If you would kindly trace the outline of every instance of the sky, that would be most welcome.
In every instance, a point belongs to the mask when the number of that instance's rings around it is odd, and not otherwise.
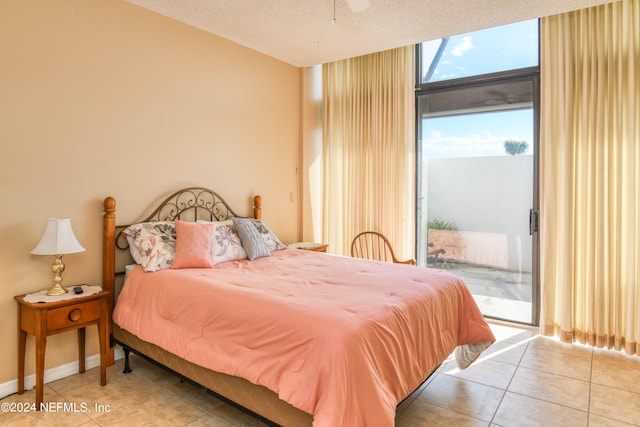
[[[458,157],[506,155],[503,143],[507,140],[527,141],[529,145],[527,153],[531,154],[533,147],[533,111],[529,110],[521,110],[429,118],[422,122],[423,156],[430,157]],[[538,65],[538,20],[533,20],[455,36],[450,38],[430,81],[438,81]],[[427,70],[441,40],[423,44],[424,57],[428,58],[424,63],[423,70]]]
[[[512,69],[534,66],[538,64],[538,20],[531,20],[450,37],[445,50],[432,77],[431,82]],[[423,70],[426,71],[431,62],[436,49],[440,44],[440,40],[424,43]]]
[[[423,155],[429,158],[448,157],[495,156],[507,155],[504,148],[504,142],[508,140],[525,141],[529,144],[526,154],[532,154],[533,128],[533,111],[529,110],[521,110],[432,118],[423,121],[422,145]]]

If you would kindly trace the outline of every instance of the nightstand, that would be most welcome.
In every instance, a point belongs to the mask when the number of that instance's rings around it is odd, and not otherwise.
[[[85,327],[96,324],[98,328],[100,349],[100,382],[102,386],[106,385],[106,363],[108,336],[108,312],[107,297],[110,292],[102,291],[91,295],[81,296],[61,301],[40,303],[32,303],[24,300],[25,295],[14,297],[18,304],[18,394],[22,394],[24,390],[25,350],[27,334],[35,335],[36,344],[36,408],[40,410],[43,400],[44,373],[46,340],[47,336],[77,329],[79,350],[79,372],[83,373],[85,369]]]
[[[317,243],[309,242],[296,242],[298,243],[293,243],[287,246],[289,247],[298,249],[309,250],[319,252],[327,252],[328,244]]]

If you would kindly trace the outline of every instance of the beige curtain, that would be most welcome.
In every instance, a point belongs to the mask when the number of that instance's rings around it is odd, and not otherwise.
[[[383,233],[390,241],[399,259],[413,257],[414,241],[414,205],[415,133],[413,46],[401,48],[335,62],[323,65],[323,153],[324,159],[323,238],[332,253],[349,255],[351,241],[359,231],[371,230]]]
[[[544,334],[558,336],[565,342],[577,341],[601,347],[622,349],[631,354],[640,354],[640,185],[640,0],[624,0],[614,3],[542,19],[541,28],[541,278],[542,285],[541,328]]]

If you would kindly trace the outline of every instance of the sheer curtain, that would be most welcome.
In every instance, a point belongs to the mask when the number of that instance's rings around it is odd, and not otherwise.
[[[640,0],[624,0],[614,3],[541,19],[541,26],[541,278],[542,284],[541,329],[544,334],[558,336],[565,342],[577,341],[601,347],[623,349],[630,354],[640,354],[640,185]]]
[[[413,46],[400,48],[323,65],[323,126],[324,186],[323,211],[323,238],[332,253],[349,255],[351,241],[359,231],[372,230],[385,234],[392,244],[399,259],[413,257],[414,239],[414,213],[415,127]]]

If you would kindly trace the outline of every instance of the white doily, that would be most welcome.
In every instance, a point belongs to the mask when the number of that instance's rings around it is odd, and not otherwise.
[[[81,285],[84,293],[76,294],[73,289],[75,286],[65,288],[68,292],[61,295],[47,295],[48,290],[45,290],[25,295],[24,300],[26,302],[32,303],[47,302],[53,302],[67,300],[90,295],[98,293],[102,291],[102,287],[98,286],[85,285]]]

